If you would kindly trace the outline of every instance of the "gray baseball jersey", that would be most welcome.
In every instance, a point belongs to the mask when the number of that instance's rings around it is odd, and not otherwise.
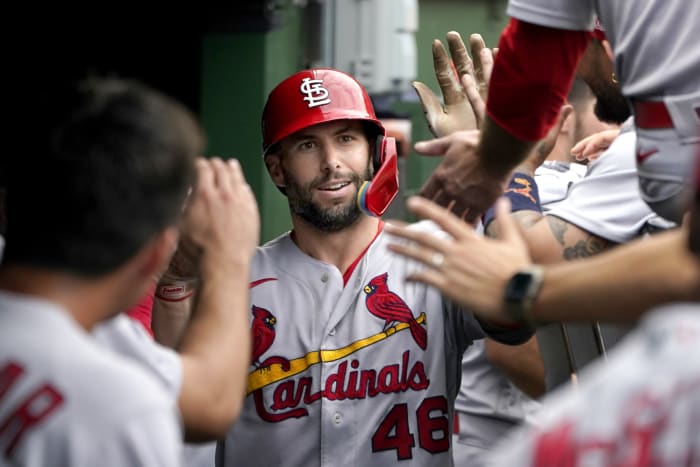
[[[639,184],[645,201],[659,214],[673,221],[678,221],[684,211],[689,177],[696,155],[700,149],[700,79],[700,48],[690,45],[700,43],[700,29],[697,24],[700,13],[700,2],[693,0],[678,0],[671,2],[648,0],[623,1],[611,0],[509,0],[508,15],[530,23],[567,30],[591,30],[596,16],[601,20],[615,55],[615,70],[622,84],[623,94],[633,101],[663,102],[672,124],[672,128],[638,129],[637,151]]]
[[[454,399],[459,388],[461,354],[473,340],[484,336],[474,317],[447,302],[436,289],[404,279],[421,265],[387,251],[387,243],[398,240],[381,231],[346,278],[335,267],[312,258],[300,251],[287,233],[259,249],[254,260],[251,286],[253,353],[247,393],[242,414],[217,453],[219,464],[229,466],[273,465],[318,466],[359,465],[366,467],[393,465],[450,466],[452,462],[450,447]],[[519,330],[500,337],[521,342],[531,334]],[[412,228],[434,231],[435,225],[423,221]]]
[[[528,420],[539,408],[540,404],[522,392],[498,369],[487,360],[485,352],[485,340],[476,341],[465,353],[462,362],[462,382],[455,404],[455,408],[459,422],[459,431],[454,437],[453,457],[455,466],[475,467],[485,465],[485,457],[497,442],[501,440],[513,427]]]
[[[453,437],[453,456],[455,465],[461,465],[473,467],[484,465],[485,457],[497,442],[503,438],[504,434],[515,426],[526,421],[540,406],[539,402],[530,398],[512,383],[503,372],[493,366],[487,359],[485,353],[485,341],[477,341],[465,351],[462,361],[462,380],[459,392],[455,402],[455,409],[458,420],[458,432]],[[546,161],[536,170],[535,175],[543,211],[547,212],[565,199],[571,186],[585,175],[587,168],[584,164]]]
[[[587,166],[579,163],[556,161],[545,161],[535,172],[535,179],[537,183],[540,197],[540,201],[543,212],[548,212],[568,196],[569,191],[572,186],[584,177],[587,171]]]
[[[697,26],[697,20],[700,16],[700,3],[695,0],[675,0],[671,2],[652,0],[621,1],[617,0],[509,0],[507,13],[511,16],[533,24],[568,30],[592,30],[596,17],[600,19],[615,54],[615,68],[623,86],[623,93],[629,97],[646,98],[698,94],[700,84],[697,78],[700,74],[700,49],[689,45],[700,43],[700,30]]]
[[[0,439],[0,464],[9,465],[43,466],[48,465],[99,466],[178,466],[181,461],[182,435],[175,407],[171,398],[157,381],[140,367],[103,348],[71,319],[65,310],[51,303],[24,296],[0,292]]]
[[[626,465],[685,466],[697,465],[700,458],[700,440],[697,429],[700,412],[700,303],[668,305],[648,314],[638,328],[610,353],[607,361],[600,361],[586,369],[578,387],[567,387],[545,398],[542,410],[536,415],[538,427],[534,429],[519,429],[494,449],[493,466],[541,466],[545,465],[596,466]]]
[[[643,200],[639,191],[635,158],[635,146],[636,138],[632,120],[630,119],[621,127],[619,136],[614,140],[609,148],[596,160],[591,162],[587,175],[571,187],[565,200],[553,207],[547,214],[558,217],[595,235],[615,243],[625,243],[641,235],[652,225],[670,227],[675,226],[656,215]]]

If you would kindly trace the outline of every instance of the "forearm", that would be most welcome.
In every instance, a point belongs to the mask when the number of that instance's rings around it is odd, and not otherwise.
[[[700,261],[687,251],[687,230],[677,230],[621,246],[605,254],[584,260],[553,265],[546,270],[542,287],[534,303],[531,315],[535,321],[587,321],[596,320],[614,322],[633,322],[650,308],[659,304],[676,301],[700,300]]]
[[[523,161],[535,146],[536,142],[523,140],[511,134],[494,121],[488,116],[485,117],[478,149],[478,153],[480,157],[480,162],[487,171],[494,174],[499,177],[503,178],[508,174],[519,164]]]
[[[179,402],[188,430],[188,439],[216,438],[224,435],[240,412],[245,393],[250,356],[250,333],[248,319],[249,296],[248,291],[249,263],[245,261],[225,262],[218,261],[209,267],[204,257],[202,271],[202,283],[196,299],[196,309],[186,334],[183,339],[179,349],[183,359],[184,380],[192,383],[183,387]]]
[[[485,339],[485,347],[487,360],[506,374],[506,375],[519,389],[532,398],[540,398],[546,391],[544,366],[540,354],[537,340],[534,336],[524,344],[516,346],[505,345],[489,339]]]
[[[167,301],[156,296],[154,300],[151,325],[154,335],[156,341],[165,346],[175,349],[178,347],[190,319],[192,299],[191,297],[180,301]]]

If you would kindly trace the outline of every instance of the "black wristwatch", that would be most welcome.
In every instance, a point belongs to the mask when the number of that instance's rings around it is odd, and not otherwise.
[[[544,267],[537,265],[532,265],[515,273],[508,281],[504,293],[504,298],[505,310],[511,319],[519,323],[535,324],[531,318],[530,313],[532,304],[540,289],[543,281]]]

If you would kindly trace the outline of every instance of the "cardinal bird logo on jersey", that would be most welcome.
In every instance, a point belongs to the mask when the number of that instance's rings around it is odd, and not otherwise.
[[[408,323],[410,331],[416,343],[421,349],[425,350],[427,345],[427,332],[415,319],[410,309],[401,297],[389,290],[387,285],[388,273],[384,273],[373,278],[364,288],[366,295],[366,305],[369,312],[385,321],[385,329],[393,322],[399,322]]]
[[[275,317],[271,312],[264,308],[253,305],[252,308],[253,320],[251,329],[252,335],[252,352],[251,365],[255,365],[257,369],[267,367],[274,363],[280,363],[286,372],[289,368],[289,362],[286,358],[276,356],[270,357],[261,363],[260,358],[270,347],[274,341],[276,335],[275,326],[277,321]]]

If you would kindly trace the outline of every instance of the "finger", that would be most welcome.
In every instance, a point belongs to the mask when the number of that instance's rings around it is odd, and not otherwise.
[[[522,235],[511,213],[511,204],[509,199],[505,197],[502,197],[497,200],[495,207],[496,215],[495,222],[498,222],[497,227],[499,233],[499,237],[505,241],[517,241],[522,242]]]
[[[432,48],[435,75],[442,93],[445,105],[450,105],[456,103],[463,102],[465,98],[463,91],[457,80],[452,63],[447,54],[442,42],[438,40],[434,40]]]
[[[441,191],[441,185],[434,177],[429,177],[427,181],[424,184],[419,191],[419,196],[425,197],[427,199],[432,199],[436,196],[438,196]]]
[[[475,77],[479,85],[483,85],[484,81],[483,66],[481,54],[481,51],[486,47],[483,39],[480,34],[471,34],[469,40],[471,53],[474,64]]]
[[[415,80],[412,84],[419,98],[429,129],[434,136],[439,137],[433,125],[433,119],[445,112],[436,95],[424,84]]]
[[[415,151],[420,154],[424,155],[433,156],[440,156],[444,155],[449,147],[450,143],[448,136],[445,137],[437,138],[433,140],[417,142],[414,146]]]
[[[590,155],[598,150],[598,145],[591,139],[585,141],[585,144],[583,144],[579,153],[583,159],[587,159]]]
[[[233,186],[232,175],[231,175],[229,166],[225,164],[223,160],[217,157],[212,157],[210,160],[214,175],[214,183],[217,189],[227,191],[231,191]]]
[[[475,115],[477,123],[477,128],[481,128],[485,113],[485,103],[480,92],[480,90],[474,78],[470,75],[463,75],[461,78],[462,85],[465,90],[466,95]]]
[[[449,31],[446,36],[451,56],[456,68],[459,78],[465,74],[474,75],[474,65],[468,53],[465,45],[460,34],[455,31]]]
[[[420,218],[431,220],[440,226],[442,230],[451,235],[455,239],[460,240],[474,237],[476,235],[473,228],[466,224],[459,218],[451,212],[435,203],[424,198],[412,196],[407,199],[406,205],[408,209]]]
[[[410,274],[406,276],[406,281],[413,282],[419,282],[436,288],[443,291],[447,285],[447,279],[443,273],[435,269],[427,268],[422,271]]]
[[[196,189],[195,193],[200,193],[204,190],[210,190],[214,185],[214,173],[211,166],[209,161],[203,158],[197,158],[195,165],[197,173]]]
[[[484,47],[480,52],[479,56],[481,61],[483,82],[483,89],[485,93],[488,91],[488,86],[490,82],[494,64],[494,53],[491,49]]]
[[[478,225],[481,220],[483,213],[477,209],[466,209],[462,217],[464,221],[474,228]]]
[[[244,177],[242,169],[240,164],[238,160],[233,158],[227,160],[228,170],[230,174],[231,180],[235,188],[244,187],[247,183]]]
[[[429,198],[433,203],[446,209],[452,202],[453,198],[444,188],[444,181],[440,180],[439,178],[435,177],[440,184],[441,188],[433,198]]]
[[[424,263],[430,265],[433,257],[436,252],[445,255],[449,248],[451,240],[442,239],[431,233],[405,227],[384,224],[385,231],[392,235],[409,241],[409,243],[395,243],[392,251],[396,251],[403,255]]]
[[[585,145],[586,139],[584,139],[574,144],[570,151],[572,155],[576,155],[581,153],[583,148]]]

